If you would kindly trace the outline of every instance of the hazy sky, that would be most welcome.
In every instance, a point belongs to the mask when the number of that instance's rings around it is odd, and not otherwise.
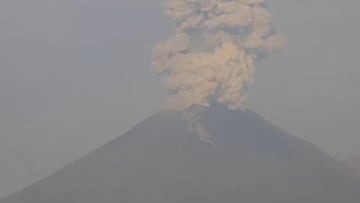
[[[154,43],[167,36],[170,26],[162,13],[160,5],[163,0],[31,0],[0,0],[0,100],[0,197],[15,191],[47,175],[119,135],[160,108],[163,96],[158,80],[151,72],[151,50]],[[334,157],[345,158],[352,156],[360,156],[360,149],[357,145],[360,141],[360,93],[357,89],[360,85],[360,56],[358,48],[360,44],[360,2],[356,0],[269,0],[270,6],[274,12],[277,28],[289,37],[289,46],[280,54],[274,55],[258,64],[255,83],[250,91],[247,105],[292,134],[313,142]]]

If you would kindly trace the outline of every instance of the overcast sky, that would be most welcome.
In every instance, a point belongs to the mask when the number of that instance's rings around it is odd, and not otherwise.
[[[0,197],[15,191],[49,174],[121,134],[160,108],[163,97],[159,82],[151,72],[151,50],[154,43],[164,38],[169,34],[170,26],[160,7],[163,0],[14,0],[0,0],[0,7],[0,146]],[[342,159],[354,156],[360,156],[360,107],[360,68],[360,39],[360,2],[356,0],[269,0],[269,6],[274,12],[277,27],[289,38],[289,46],[280,54],[274,55],[258,64],[255,83],[249,92],[248,106],[290,133],[314,143],[333,156]]]

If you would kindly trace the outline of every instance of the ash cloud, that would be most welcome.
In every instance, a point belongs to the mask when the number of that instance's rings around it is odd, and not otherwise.
[[[277,33],[273,25],[271,13],[267,8],[264,0],[168,0],[165,7],[167,15],[171,18],[175,25],[174,31],[170,38],[157,44],[153,51],[153,69],[160,77],[169,93],[166,104],[170,109],[178,111],[185,111],[193,106],[210,107],[210,101],[215,100],[231,109],[240,109],[245,99],[244,91],[253,82],[255,70],[254,66],[257,61],[273,52],[282,48],[286,43],[286,38]]]

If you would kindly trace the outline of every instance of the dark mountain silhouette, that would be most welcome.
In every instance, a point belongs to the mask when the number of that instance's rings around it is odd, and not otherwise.
[[[360,203],[360,194],[359,185],[343,171],[340,164],[311,144],[288,134],[267,121],[252,111],[229,111],[222,107],[216,106],[211,108],[203,114],[202,122],[214,138],[215,147],[203,142],[188,131],[188,126],[181,119],[180,114],[164,112],[156,114],[147,119],[122,136],[105,145],[87,156],[60,170],[54,174],[20,192],[2,200],[1,203],[233,203],[237,202],[253,203]]]

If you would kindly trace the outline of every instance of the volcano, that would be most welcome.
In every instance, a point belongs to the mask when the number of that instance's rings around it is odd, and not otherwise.
[[[355,157],[348,160],[345,160],[344,163],[346,166],[349,172],[350,173],[358,178],[360,178],[360,157]]]
[[[201,122],[212,136],[214,141],[214,145],[202,141],[188,130],[188,126],[181,118],[180,113],[164,112],[154,114],[126,133],[103,146],[86,156],[56,172],[52,175],[33,185],[0,201],[2,203],[233,203],[237,202],[254,203],[353,203],[360,202],[360,188],[358,183],[342,169],[342,165],[311,144],[288,134],[254,112],[249,110],[239,111],[230,111],[221,106],[213,106],[202,114]]]

